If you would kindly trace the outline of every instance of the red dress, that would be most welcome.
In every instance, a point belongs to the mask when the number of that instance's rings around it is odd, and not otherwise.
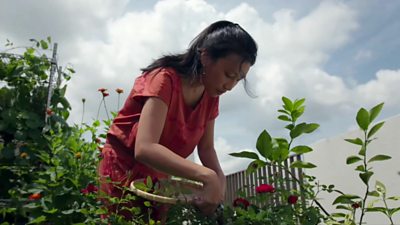
[[[204,132],[207,122],[214,119],[218,116],[218,110],[219,98],[210,96],[205,92],[197,105],[194,109],[186,105],[183,98],[182,89],[181,77],[174,69],[168,68],[161,68],[150,72],[144,73],[135,80],[134,86],[123,107],[113,122],[107,135],[107,139],[103,151],[103,158],[99,166],[99,174],[101,178],[107,177],[116,182],[120,182],[122,186],[129,186],[130,182],[133,180],[150,176],[161,178],[166,177],[167,175],[148,167],[141,163],[136,161],[134,157],[134,149],[138,123],[144,103],[148,97],[157,97],[164,101],[168,106],[168,111],[164,127],[160,138],[159,143],[184,158],[188,156],[193,152]],[[101,182],[101,190],[111,196],[121,196],[120,189],[109,183]]]

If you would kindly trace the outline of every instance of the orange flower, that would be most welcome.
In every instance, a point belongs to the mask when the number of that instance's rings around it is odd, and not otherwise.
[[[99,88],[98,91],[103,93],[104,92],[108,90],[104,88],[103,88]]]
[[[80,159],[81,158],[81,154],[82,153],[78,152],[75,154],[75,158]]]
[[[42,195],[39,193],[33,193],[35,194],[31,194],[28,198],[30,200],[38,200],[42,198]]]
[[[26,157],[27,159],[28,155],[26,152],[22,152],[20,155],[20,157],[25,159]]]
[[[117,87],[116,92],[119,94],[123,93],[123,89],[122,88],[118,88]]]
[[[102,93],[103,97],[107,97],[109,94],[109,93],[105,91],[103,92]]]

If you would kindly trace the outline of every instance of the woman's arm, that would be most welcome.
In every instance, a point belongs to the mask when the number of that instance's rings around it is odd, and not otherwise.
[[[161,136],[166,118],[168,107],[161,99],[154,97],[150,97],[144,104],[139,122],[135,146],[135,159],[151,167],[164,173],[177,176],[202,182],[209,182],[213,179],[217,179],[217,175],[213,170],[185,159],[176,154],[164,146],[159,144],[159,140]]]
[[[211,169],[216,172],[217,175],[223,188],[223,192],[225,195],[226,187],[226,178],[221,168],[214,146],[214,124],[215,124],[214,120],[212,120],[207,123],[203,137],[202,137],[198,146],[198,154],[201,161],[203,165]]]

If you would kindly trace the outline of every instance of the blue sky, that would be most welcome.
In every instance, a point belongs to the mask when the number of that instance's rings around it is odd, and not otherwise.
[[[30,38],[40,39],[49,36],[59,44],[59,60],[62,65],[71,65],[78,72],[69,83],[67,95],[73,107],[70,122],[81,122],[81,98],[87,98],[87,111],[85,118],[88,122],[95,117],[100,98],[97,88],[104,87],[109,89],[122,88],[128,93],[140,69],[162,54],[183,51],[194,36],[209,23],[222,19],[231,20],[240,24],[253,35],[259,45],[259,56],[249,75],[250,86],[258,97],[254,99],[247,96],[241,85],[221,98],[220,114],[216,126],[216,145],[223,168],[228,173],[244,168],[247,164],[240,160],[230,157],[229,153],[244,150],[254,150],[257,137],[264,128],[274,136],[285,136],[284,124],[276,120],[276,111],[281,104],[280,97],[306,98],[306,110],[303,121],[320,123],[321,127],[316,133],[303,138],[297,143],[310,143],[355,129],[355,114],[360,107],[370,107],[384,101],[385,106],[380,119],[398,115],[400,111],[400,59],[398,55],[400,51],[400,1],[390,0],[321,1],[309,0],[286,1],[278,0],[229,1],[173,0],[156,1],[120,0],[54,1],[50,0],[25,1],[21,0],[1,0],[0,5],[0,42],[5,43],[8,38],[17,45],[27,45]],[[112,92],[107,102],[112,110],[117,108],[116,94]]]

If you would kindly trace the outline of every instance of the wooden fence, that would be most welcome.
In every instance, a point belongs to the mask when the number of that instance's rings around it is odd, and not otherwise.
[[[300,187],[296,181],[294,181],[288,171],[286,171],[282,168],[279,168],[275,166],[266,166],[259,169],[253,173],[247,176],[245,170],[234,173],[226,176],[227,182],[227,187],[224,205],[232,205],[234,200],[238,197],[238,192],[239,190],[247,197],[256,195],[255,188],[261,184],[270,184],[279,189],[290,190],[294,189],[300,191]],[[299,183],[303,183],[302,169],[290,168],[290,164],[295,161],[301,161],[301,155],[293,155],[288,158],[284,163],[284,167],[287,168],[293,176],[301,182]],[[279,196],[274,196],[276,197],[270,199],[270,204],[281,204],[279,203],[286,200],[279,199]],[[305,199],[301,199],[302,202],[305,203]],[[258,203],[252,202],[254,204]]]

